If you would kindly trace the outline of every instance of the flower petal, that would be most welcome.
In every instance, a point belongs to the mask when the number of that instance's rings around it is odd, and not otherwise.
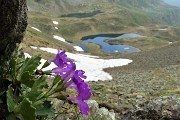
[[[65,51],[62,51],[62,53],[59,49],[58,52],[58,53],[53,60],[53,61],[55,64],[56,65],[61,68],[64,67],[64,63],[66,63],[68,61],[67,56],[65,53]]]
[[[88,100],[90,98],[91,94],[90,87],[86,84],[88,83],[85,83],[84,81],[82,82],[79,84],[78,84],[77,88],[78,88],[77,92],[78,90],[78,98],[84,100]]]
[[[90,111],[89,107],[87,103],[83,101],[79,101],[77,104],[78,104],[80,108],[80,112],[83,114],[88,115],[89,111]]]
[[[90,110],[89,107],[87,103],[81,100],[76,97],[68,97],[68,99],[78,104],[80,109],[80,112],[85,115],[89,115],[88,114]]]

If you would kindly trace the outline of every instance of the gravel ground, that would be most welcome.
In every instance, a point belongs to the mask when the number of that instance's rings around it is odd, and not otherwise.
[[[156,49],[149,51],[143,51],[138,53],[128,54],[121,56],[130,59],[134,60],[133,61],[130,65],[126,66],[124,66],[120,68],[113,69],[115,72],[118,69],[125,71],[126,70],[133,70],[133,71],[137,69],[143,70],[146,69],[156,68],[163,67],[171,65],[175,65],[180,64],[180,42],[176,42],[167,46]]]
[[[133,59],[132,63],[126,66],[119,67],[106,69],[105,71],[109,73],[113,76],[113,80],[107,81],[89,82],[93,90],[93,98],[91,99],[96,99],[100,103],[104,103],[111,106],[114,110],[122,115],[127,112],[131,109],[138,103],[144,102],[148,100],[153,99],[160,96],[170,96],[180,94],[180,42],[177,42],[170,45],[157,49],[149,51],[123,55],[123,58]]]

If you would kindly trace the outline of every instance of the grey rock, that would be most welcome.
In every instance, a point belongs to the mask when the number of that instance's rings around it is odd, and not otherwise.
[[[90,113],[89,117],[91,118],[92,114],[94,116],[96,116],[96,118],[104,120],[115,120],[115,113],[114,112],[110,112],[107,108],[104,107],[100,108],[99,107],[98,103],[94,100],[88,100],[87,102],[90,108]]]
[[[142,99],[144,97],[141,95],[137,95],[136,98],[138,99]]]
[[[24,34],[27,26],[27,11],[26,0],[0,0],[0,17],[0,38],[0,60],[3,55],[6,49],[8,50],[8,55],[11,55],[16,48],[17,44],[21,42],[23,39]],[[8,45],[8,49],[7,47]]]
[[[121,120],[158,120],[163,118],[165,120],[180,120],[180,96],[178,95],[174,96],[166,96],[157,98],[150,101],[147,101],[143,103],[138,105],[127,113],[122,116]]]

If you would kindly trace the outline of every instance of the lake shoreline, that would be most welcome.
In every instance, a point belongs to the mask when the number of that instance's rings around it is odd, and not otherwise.
[[[138,34],[132,33],[126,33],[124,34],[104,34],[94,35],[83,37],[83,39],[81,43],[79,45],[85,52],[89,52],[88,48],[86,47],[88,43],[99,45],[101,49],[100,48],[101,52],[103,52],[107,54],[122,53],[122,54],[125,53],[129,53],[137,52],[141,51],[137,48],[127,45],[116,44],[114,45],[115,44],[110,44],[107,42],[105,41],[108,40],[110,41],[116,39],[130,38],[135,39],[133,38],[138,38],[145,37]],[[85,38],[87,39],[84,39]]]

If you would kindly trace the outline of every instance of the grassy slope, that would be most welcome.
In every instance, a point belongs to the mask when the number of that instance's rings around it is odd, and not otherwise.
[[[177,7],[173,7],[162,2],[162,0],[114,0],[90,0],[92,1],[84,0],[60,0],[62,1],[56,0],[28,0],[28,4],[29,8],[30,11],[34,11],[42,13],[51,14],[49,15],[59,16],[63,14],[73,13],[77,13],[90,12],[98,10],[107,11],[107,10],[112,11],[117,8],[122,10],[126,8],[128,8],[129,9],[125,9],[129,12],[122,11],[124,12],[128,15],[129,13],[132,18],[125,20],[129,20],[134,22],[137,24],[150,23],[148,22],[159,23],[176,24],[177,26],[180,22],[179,23],[180,15],[180,9]],[[129,16],[121,16],[125,18]],[[113,13],[117,15],[119,14],[115,13]],[[120,15],[122,15],[121,13],[120,11]]]
[[[128,27],[132,27],[141,25],[145,25],[155,23],[155,24],[164,23],[169,23],[170,19],[175,23],[178,18],[178,13],[176,16],[174,15],[178,9],[163,4],[159,1],[150,0],[148,1],[141,0],[140,2],[137,0],[118,0],[114,2],[105,0],[98,1],[94,0],[89,3],[88,1],[77,0],[73,2],[72,0],[63,1],[51,0],[53,1],[47,0],[43,1],[43,0],[32,0],[28,1],[29,10],[31,11],[29,15],[29,24],[36,27],[40,27],[45,33],[49,34],[56,34],[56,33],[60,34],[67,39],[77,43],[79,43],[82,36],[94,34],[107,33],[117,33],[121,32]],[[69,15],[67,13],[79,13],[83,14],[90,13],[97,10],[101,12],[91,17],[78,18],[72,17],[58,17],[63,14]],[[58,26],[60,29],[55,32],[52,29],[53,26],[51,20],[54,19],[60,22]],[[177,19],[172,20],[175,16],[176,18]],[[37,12],[31,12],[35,10]]]

